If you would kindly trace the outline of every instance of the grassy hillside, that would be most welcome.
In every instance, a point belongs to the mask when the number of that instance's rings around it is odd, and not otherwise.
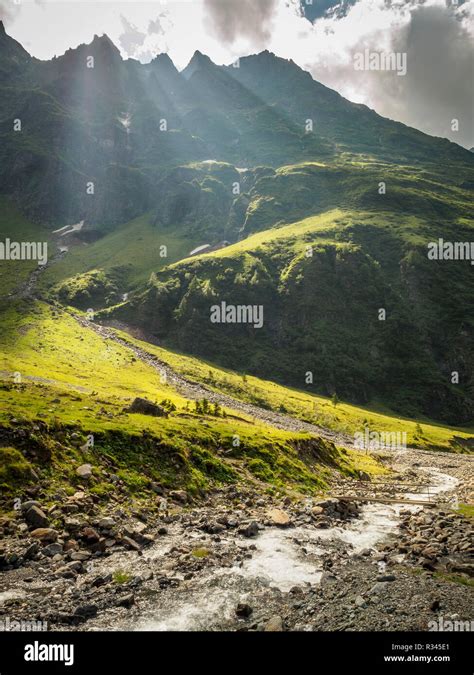
[[[153,354],[191,381],[205,384],[209,389],[226,393],[240,400],[295,417],[350,436],[367,428],[381,432],[405,432],[408,446],[420,448],[453,451],[465,451],[468,446],[463,442],[474,435],[474,427],[463,428],[444,426],[426,418],[412,419],[398,416],[380,403],[370,407],[360,407],[341,401],[335,405],[331,398],[312,394],[309,386],[307,390],[290,388],[247,374],[219,368],[212,363],[156,346],[136,339],[125,333],[117,331],[123,338]]]
[[[60,486],[73,490],[81,482],[75,471],[78,465],[89,461],[95,467],[92,491],[101,496],[113,495],[114,485],[109,476],[111,470],[137,496],[150,494],[152,481],[168,487],[185,487],[196,494],[215,483],[244,480],[261,483],[262,489],[313,492],[322,490],[332,469],[352,474],[359,468],[376,472],[381,470],[376,462],[357,453],[338,450],[330,443],[307,435],[279,431],[231,410],[210,411],[205,414],[163,382],[153,368],[137,360],[129,350],[109,341],[84,328],[64,312],[39,303],[23,303],[11,308],[4,314],[0,334],[2,380],[1,385],[0,444],[11,450],[2,454],[2,489],[9,493],[32,484],[32,469],[49,487],[51,494]],[[162,404],[169,410],[167,417],[152,417],[124,410],[137,395]],[[89,448],[84,445],[89,434],[94,434],[94,446]]]
[[[19,212],[17,208],[6,197],[0,197],[0,241],[4,242],[8,238],[13,242],[48,242],[48,256],[54,252],[54,248],[51,244],[51,235],[47,230],[33,223]],[[1,260],[0,265],[0,297],[5,298],[16,289],[20,287],[22,283],[26,281],[31,272],[38,268],[37,260]]]
[[[379,213],[337,209],[299,222],[258,233],[227,248],[179,262],[153,275],[145,293],[105,313],[140,325],[171,347],[211,360],[220,365],[302,388],[308,372],[312,373],[314,393],[333,395],[365,405],[372,401],[381,401],[406,416],[423,415],[446,422],[466,424],[473,421],[473,337],[472,302],[474,288],[469,261],[430,261],[427,256],[427,243],[442,238],[453,241],[470,240],[472,227],[464,218],[434,219],[396,213]],[[210,307],[223,301],[236,305],[255,305],[264,307],[264,326],[257,330],[251,325],[210,322]],[[459,373],[459,383],[451,383],[452,373]]]
[[[152,272],[186,256],[194,246],[201,243],[201,239],[194,238],[178,226],[165,227],[155,223],[152,214],[145,214],[119,227],[112,232],[92,243],[80,243],[70,247],[68,254],[61,260],[47,270],[41,278],[40,287],[43,291],[64,281],[97,269],[107,275],[117,277],[119,293],[128,292],[146,283]]]

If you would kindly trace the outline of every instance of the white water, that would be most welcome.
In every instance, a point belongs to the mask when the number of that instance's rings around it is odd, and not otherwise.
[[[340,541],[349,545],[354,554],[366,548],[372,548],[398,528],[400,510],[419,511],[423,506],[406,504],[400,505],[370,503],[362,507],[360,517],[344,527],[338,526],[323,530],[308,526],[287,529],[267,528],[254,541],[256,548],[251,559],[246,559],[241,567],[224,568],[198,580],[200,585],[192,589],[192,584],[186,589],[177,589],[175,597],[170,605],[155,612],[142,620],[135,629],[140,630],[165,631],[172,630],[193,631],[207,629],[233,617],[237,602],[248,602],[251,606],[254,593],[263,586],[270,586],[287,593],[294,585],[319,584],[323,571],[316,560],[325,552],[324,543],[330,541]],[[403,499],[410,500],[429,499],[428,495],[433,496],[455,488],[458,483],[456,479],[436,469],[423,469],[435,479],[426,494],[406,493]],[[305,555],[295,540],[302,542],[309,555]],[[156,561],[163,553],[163,547],[160,551],[150,557]]]
[[[315,584],[319,582],[322,574],[322,570],[317,570],[313,562],[307,561],[302,557],[298,547],[292,540],[302,534],[306,538],[314,532],[309,528],[294,528],[290,530],[266,529],[256,540],[257,549],[251,559],[247,560],[241,568],[234,571],[247,577],[259,577],[265,579],[272,585],[284,592],[289,591],[293,586],[308,583]],[[324,553],[323,549],[312,547],[311,554],[320,555]]]

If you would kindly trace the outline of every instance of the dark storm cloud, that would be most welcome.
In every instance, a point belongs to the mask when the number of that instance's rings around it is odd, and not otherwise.
[[[383,115],[399,120],[433,135],[442,136],[469,147],[473,144],[473,102],[471,90],[474,66],[471,39],[466,29],[454,13],[441,6],[420,6],[415,8],[407,25],[392,34],[392,51],[407,54],[407,75],[400,77],[394,72],[375,71],[362,73],[352,70],[340,73],[340,80],[336,73],[332,84],[337,89],[342,80],[360,81],[360,89],[367,93],[370,105]],[[459,131],[453,130],[453,120],[459,120]],[[360,44],[354,51],[363,51],[365,44]],[[372,44],[371,49],[377,49],[377,44]]]
[[[210,28],[219,39],[228,43],[232,43],[237,39],[242,37],[246,38],[258,47],[264,46],[271,36],[271,27],[272,19],[278,0],[241,0],[237,2],[224,0],[203,0]]]

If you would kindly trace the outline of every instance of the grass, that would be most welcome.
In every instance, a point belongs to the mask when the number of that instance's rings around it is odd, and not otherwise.
[[[112,575],[113,582],[119,585],[126,583],[132,579],[130,578],[132,578],[130,574],[122,570],[115,570]]]
[[[458,509],[457,509],[459,513],[467,517],[469,517],[473,518],[474,516],[474,505],[472,504],[468,504],[460,503]]]
[[[48,257],[54,253],[51,243],[51,235],[47,230],[32,223],[20,213],[16,207],[3,196],[0,200],[0,241],[4,242],[7,237],[13,242],[48,242]],[[7,296],[20,286],[28,277],[30,273],[38,267],[37,260],[1,260],[0,265],[0,297]]]
[[[263,481],[277,489],[314,493],[323,490],[331,471],[338,470],[346,473],[353,469],[350,456],[324,441],[303,434],[281,431],[226,408],[226,417],[200,412],[170,386],[160,382],[159,374],[150,366],[137,360],[127,348],[108,341],[80,325],[65,311],[37,302],[11,306],[3,315],[0,337],[2,380],[0,388],[0,423],[4,436],[15,440],[13,452],[21,451],[50,486],[51,493],[60,486],[76,487],[82,482],[74,470],[82,463],[92,463],[93,469],[90,491],[105,499],[114,494],[114,483],[107,477],[111,467],[130,495],[140,498],[150,494],[151,482],[156,481],[168,487],[184,487],[196,494],[213,484],[252,480],[257,486]],[[127,413],[125,409],[136,395],[158,402],[166,399],[172,403],[169,416],[157,418]],[[94,445],[88,448],[85,441],[90,433],[94,438]],[[13,483],[10,469],[4,483]],[[13,372],[20,373],[20,382],[12,378]],[[27,470],[27,465],[19,464],[19,471]],[[18,464],[21,456],[17,454],[13,457]]]
[[[454,437],[468,438],[474,435],[474,429],[444,426],[427,419],[412,419],[398,416],[382,405],[375,407],[367,408],[341,402],[334,406],[331,398],[280,385],[271,381],[217,367],[209,362],[136,340],[125,333],[121,333],[122,337],[154,354],[188,379],[192,381],[203,383],[212,390],[221,391],[246,402],[255,404],[279,412],[284,412],[296,417],[351,436],[367,427],[378,432],[406,432],[408,446],[430,449],[461,450]]]
[[[205,558],[209,556],[210,552],[208,549],[204,548],[197,548],[192,551],[192,555],[196,558],[200,559]]]
[[[25,458],[16,448],[10,447],[0,447],[0,489],[5,490],[13,486],[15,487],[22,484],[27,483],[32,479],[33,473],[31,464]]]
[[[92,244],[73,246],[62,260],[47,269],[41,281],[41,288],[45,289],[56,285],[65,279],[97,269],[106,273],[111,273],[118,268],[123,272],[123,286],[120,293],[126,293],[145,283],[153,271],[184,257],[196,246],[203,242],[199,239],[195,240],[186,233],[182,232],[179,227],[165,227],[153,224],[152,214],[145,214],[121,226]],[[163,245],[167,249],[160,249]],[[162,253],[167,253],[163,258]]]

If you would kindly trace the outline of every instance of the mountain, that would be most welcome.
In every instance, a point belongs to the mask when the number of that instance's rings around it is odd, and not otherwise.
[[[309,160],[330,160],[345,154],[357,153],[391,162],[439,164],[448,161],[465,167],[472,158],[469,152],[444,139],[435,139],[403,125],[382,118],[364,106],[352,104],[333,91],[316,82],[296,65],[266,52],[241,59],[238,68],[217,66],[206,56],[197,52],[182,73],[178,72],[167,55],[161,54],[146,66],[131,59],[124,61],[110,39],[104,35],[48,61],[34,59],[14,40],[6,34],[2,25],[0,36],[1,89],[0,126],[2,146],[0,179],[3,193],[11,196],[31,218],[55,227],[85,219],[87,226],[112,227],[157,206],[155,188],[171,168],[194,161],[213,160],[228,162],[240,167],[277,166]],[[13,130],[12,119],[22,119],[22,132]],[[313,132],[307,132],[307,119],[313,120]],[[86,191],[93,182],[94,195]]]
[[[428,244],[435,241],[468,242],[472,239],[471,201],[474,182],[472,153],[445,139],[436,138],[382,117],[365,106],[349,102],[297,66],[266,51],[243,58],[231,66],[219,66],[198,51],[181,73],[165,53],[145,64],[125,59],[106,35],[50,61],[35,60],[1,28],[0,35],[0,184],[3,197],[19,205],[25,217],[50,231],[84,221],[84,226],[74,234],[68,254],[44,271],[39,282],[43,295],[83,310],[93,307],[99,318],[124,321],[168,345],[241,372],[249,372],[299,388],[368,405],[375,402],[412,417],[425,416],[455,424],[469,424],[474,417],[473,282],[469,260],[428,260]],[[210,322],[210,307],[223,302],[264,308],[263,327]],[[187,257],[199,246],[208,253]],[[21,131],[14,131],[14,119],[21,120]]]

